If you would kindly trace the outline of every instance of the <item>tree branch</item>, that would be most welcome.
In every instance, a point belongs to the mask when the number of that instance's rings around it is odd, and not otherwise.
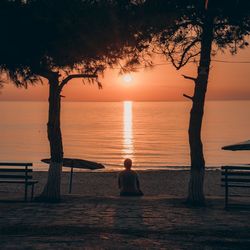
[[[193,56],[192,54],[185,60],[186,55],[192,48],[193,47],[195,46],[197,42],[200,42],[200,39],[196,39],[190,43],[184,50],[180,59],[178,69],[179,69],[185,65],[186,65],[189,60],[193,57],[194,57],[200,53],[201,52],[195,53]]]
[[[171,62],[176,69],[178,70],[179,68],[177,64],[176,65],[175,60],[173,56],[172,55],[172,54],[174,50],[173,48],[170,52],[169,47],[167,47],[168,52],[167,53],[167,54],[169,57],[171,61]]]
[[[167,45],[166,51],[167,50],[166,54],[170,59],[174,67],[178,70],[184,66],[189,62],[189,60],[195,57],[200,54],[200,51],[196,53],[192,54],[193,53],[189,51],[191,51],[193,47],[195,47],[198,42],[200,42],[200,39],[197,38],[188,45],[180,48],[182,50],[182,54],[180,51],[177,51],[178,47],[178,45],[173,45],[173,49],[172,47],[171,51]],[[173,56],[176,54],[181,54],[180,58],[178,59],[177,59]]]
[[[61,81],[60,88],[60,92],[66,84],[71,80],[77,78],[96,78],[98,77],[96,73],[96,72],[93,74],[72,74],[68,76]]]
[[[192,77],[182,74],[182,76],[186,79],[194,81],[196,84],[196,81],[197,79],[193,77]]]
[[[196,53],[192,55],[191,55],[187,58],[185,62],[182,62],[182,64],[180,68],[186,65],[190,60],[191,59],[195,57],[200,54],[200,51]]]
[[[189,96],[190,95],[183,94],[183,96],[193,101],[193,97]]]

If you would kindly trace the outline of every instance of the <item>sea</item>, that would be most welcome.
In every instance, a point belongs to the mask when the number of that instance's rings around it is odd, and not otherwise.
[[[121,169],[125,158],[132,158],[135,170],[186,169],[190,166],[188,135],[189,116],[191,107],[191,102],[144,102],[124,101],[122,102],[62,102],[61,122],[64,150],[64,157],[84,159],[99,162],[105,165],[105,171],[115,171]],[[0,105],[0,162],[33,162],[35,170],[47,171],[48,166],[40,161],[44,158],[49,158],[49,146],[47,136],[48,102],[6,102],[2,101]],[[206,101],[202,130],[202,136],[205,159],[207,168],[217,169],[222,165],[241,164],[250,164],[250,151],[233,152],[221,150],[222,146],[250,139],[250,101]]]

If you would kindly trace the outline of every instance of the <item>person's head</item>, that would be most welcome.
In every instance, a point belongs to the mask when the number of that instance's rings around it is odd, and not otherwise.
[[[132,166],[132,160],[128,158],[124,160],[124,167],[128,170],[130,170]]]

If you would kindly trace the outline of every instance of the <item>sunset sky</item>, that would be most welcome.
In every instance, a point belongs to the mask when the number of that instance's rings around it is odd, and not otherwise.
[[[103,85],[103,89],[99,90],[96,85],[83,85],[82,80],[73,80],[64,88],[63,95],[67,97],[62,101],[121,101],[125,100],[142,101],[178,101],[185,100],[182,95],[183,93],[192,95],[193,89],[193,82],[183,79],[182,74],[186,74],[192,76],[196,76],[196,71],[197,65],[190,63],[178,72],[171,64],[156,66],[152,69],[141,69],[137,72],[124,77],[118,75],[118,70],[107,70],[104,75],[100,80]],[[212,61],[208,87],[207,99],[214,100],[243,99],[250,99],[250,63],[223,63]],[[45,80],[43,85],[32,86],[27,89],[17,89],[11,84],[6,84],[1,91],[0,98],[1,101],[20,101],[47,101],[48,95],[48,85]],[[237,55],[232,56],[228,53],[218,55],[212,58],[214,60],[239,61],[250,61],[250,48],[240,51]],[[155,63],[168,63],[162,58],[155,58]]]

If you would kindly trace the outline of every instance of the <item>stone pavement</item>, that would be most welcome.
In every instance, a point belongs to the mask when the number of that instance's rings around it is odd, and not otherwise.
[[[223,208],[223,200],[219,198],[211,200],[206,208],[191,208],[186,206],[181,199],[174,199],[170,197],[147,197],[139,198],[133,197],[129,198],[111,197],[88,197],[72,195],[64,196],[63,201],[59,204],[11,202],[0,202],[0,249],[250,249],[250,210],[237,210],[233,209],[226,212]]]

